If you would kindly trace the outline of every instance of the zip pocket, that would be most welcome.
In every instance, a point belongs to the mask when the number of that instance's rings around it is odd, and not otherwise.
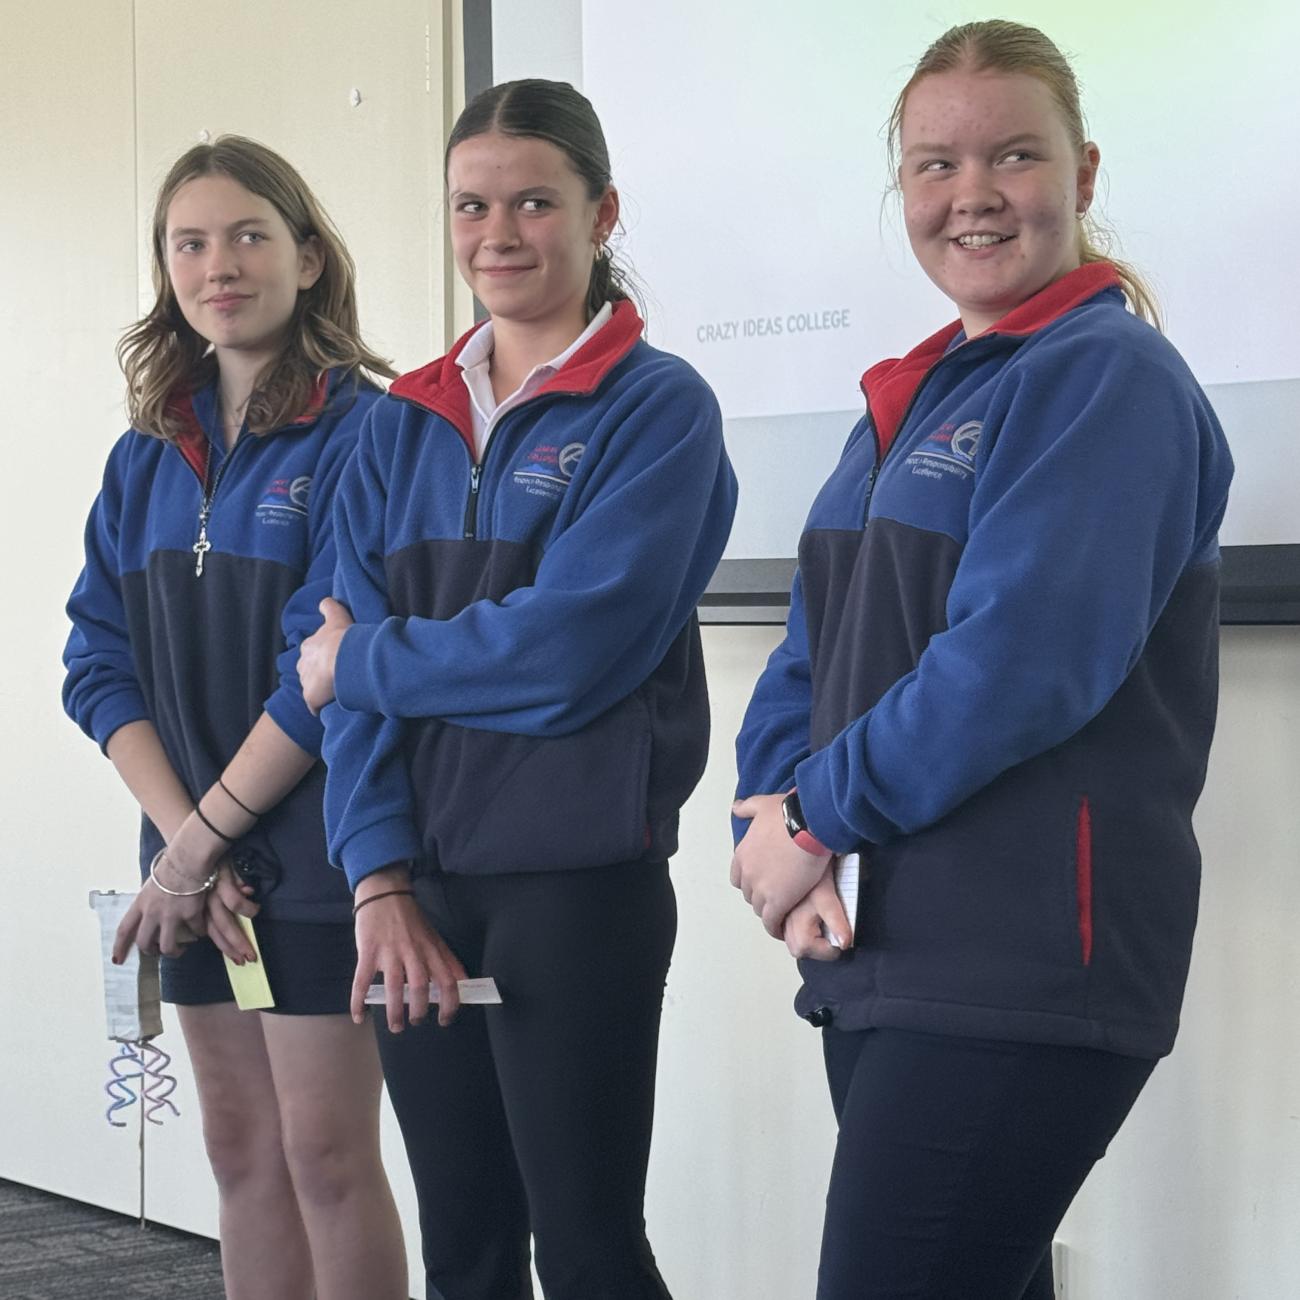
[[[1093,941],[1092,854],[1092,826],[1090,805],[1087,796],[1083,796],[1080,802],[1076,824],[1076,887],[1077,917],[1083,966],[1088,967],[1091,961]]]

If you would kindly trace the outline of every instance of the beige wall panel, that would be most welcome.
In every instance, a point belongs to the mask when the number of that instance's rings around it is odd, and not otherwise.
[[[0,923],[4,1000],[0,1028],[0,1175],[127,1210],[133,1207],[137,1177],[135,1133],[112,1129],[104,1122],[106,1062],[114,1050],[106,1038],[95,924],[86,904],[90,887],[130,886],[136,821],[110,766],[62,714],[60,653],[68,631],[62,608],[81,565],[81,533],[109,449],[125,425],[113,344],[135,311],[135,242],[131,8],[130,0],[102,0],[77,6],[32,6],[4,0],[0,23],[0,376],[6,404],[4,471],[0,476],[0,561],[6,616],[0,673],[0,866],[5,884]]]
[[[216,7],[193,0],[136,0],[139,195],[142,220],[146,222],[159,182],[174,159],[198,139],[201,131],[252,135],[282,153],[302,172],[342,231],[358,267],[362,327],[372,344],[407,370],[442,352],[444,337],[441,171],[443,100],[440,75],[444,24],[439,0],[283,0],[273,5],[237,0]]]
[[[444,6],[444,46],[453,55],[448,61],[448,74],[444,87],[444,105],[445,135],[449,135],[459,113],[466,103],[463,3],[451,2]],[[455,340],[474,324],[474,299],[468,287],[456,271],[448,238],[445,249],[445,280],[448,286],[447,299],[448,339]]]

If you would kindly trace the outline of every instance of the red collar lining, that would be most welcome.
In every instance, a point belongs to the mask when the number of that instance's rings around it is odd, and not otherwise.
[[[643,324],[632,302],[624,300],[616,303],[610,320],[573,354],[559,371],[530,397],[530,401],[547,394],[585,395],[593,392],[616,365],[623,360],[641,336]],[[395,380],[389,390],[392,395],[412,402],[447,420],[465,441],[473,461],[479,460],[473,439],[470,397],[457,359],[474,333],[482,326],[481,322],[460,337],[445,356]]]
[[[209,441],[194,409],[192,391],[175,392],[168,400],[166,408],[168,416],[180,422],[182,427],[174,439],[174,444],[202,484],[206,478]]]
[[[202,484],[206,483],[210,447],[209,440],[194,408],[192,390],[174,392],[167,402],[167,414],[181,423],[183,427],[174,439],[175,445]],[[293,428],[309,426],[318,419],[328,399],[331,377],[330,370],[320,372],[303,414],[282,427]]]
[[[911,400],[926,373],[943,355],[961,329],[960,319],[942,328],[900,359],[889,359],[879,362],[862,375],[861,385],[876,430],[881,457],[888,450]],[[1040,329],[1106,289],[1120,284],[1119,276],[1111,262],[1086,263],[1057,280],[998,320],[980,339],[990,334],[1023,337]]]

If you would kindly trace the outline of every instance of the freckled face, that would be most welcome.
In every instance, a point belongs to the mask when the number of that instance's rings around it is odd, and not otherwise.
[[[1095,144],[1074,147],[1046,84],[1029,74],[956,70],[924,76],[907,95],[902,119],[900,180],[906,226],[913,251],[929,278],[956,304],[968,336],[982,332],[1011,310],[1080,264],[1077,214],[1091,203],[1100,154]]]
[[[299,293],[314,284],[323,269],[317,243],[313,237],[300,246],[273,204],[252,193],[230,177],[218,174],[194,178],[179,188],[168,207],[165,230],[167,272],[183,316],[196,333],[213,344],[220,360],[225,351],[271,356],[279,348],[294,311]]]
[[[550,329],[561,323],[575,324],[575,337],[586,325],[585,305],[595,253],[618,219],[618,197],[612,188],[599,200],[588,199],[586,185],[562,150],[547,141],[490,132],[464,140],[451,151],[447,171],[453,251],[460,275],[493,317]]]

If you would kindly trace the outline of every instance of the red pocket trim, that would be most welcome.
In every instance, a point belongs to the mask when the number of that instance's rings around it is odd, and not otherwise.
[[[1092,874],[1092,831],[1089,799],[1085,796],[1081,801],[1078,814],[1076,830],[1076,878],[1078,921],[1083,964],[1090,965],[1093,942]]]

